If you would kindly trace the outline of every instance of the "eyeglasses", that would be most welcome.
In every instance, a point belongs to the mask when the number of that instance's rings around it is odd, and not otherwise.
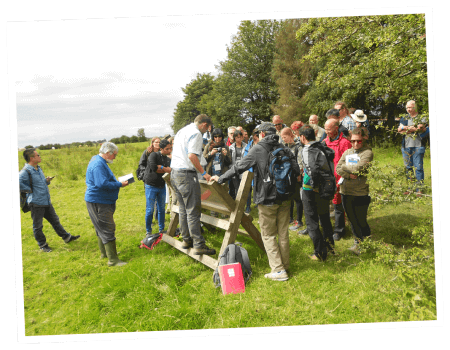
[[[281,123],[276,123],[278,124],[274,124],[275,126],[284,125]]]
[[[362,142],[362,140],[350,140],[351,143],[355,143],[356,141],[357,144],[361,144]]]

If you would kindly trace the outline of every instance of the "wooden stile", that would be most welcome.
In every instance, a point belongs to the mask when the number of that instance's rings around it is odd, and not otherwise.
[[[219,185],[216,181],[209,182],[202,180],[199,181],[201,188],[201,203],[202,209],[206,209],[221,213],[230,216],[226,219],[221,219],[202,213],[200,221],[212,226],[220,228],[225,230],[224,238],[218,256],[220,256],[228,245],[235,242],[238,233],[246,236],[250,236],[262,250],[265,250],[259,230],[252,224],[252,217],[244,212],[253,177],[253,173],[246,171],[242,177],[235,201],[229,194],[225,186]],[[182,243],[173,238],[177,227],[179,223],[179,205],[172,205],[171,210],[171,219],[168,228],[167,233],[163,234],[162,240],[195,259],[212,269],[217,267],[219,261],[207,255],[193,255],[193,249],[186,250],[181,248]],[[174,194],[170,178],[170,174],[165,174],[163,178]],[[241,224],[245,231],[239,228]]]

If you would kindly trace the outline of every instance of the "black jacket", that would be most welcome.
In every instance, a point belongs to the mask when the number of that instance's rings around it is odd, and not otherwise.
[[[151,186],[161,188],[165,186],[165,182],[162,177],[165,173],[157,173],[156,171],[161,165],[164,167],[170,167],[170,158],[161,154],[160,152],[151,152],[147,159],[147,164],[144,175],[144,183]]]
[[[218,183],[221,184],[237,174],[241,174],[253,166],[254,177],[253,198],[255,204],[271,205],[276,203],[276,201],[267,200],[265,191],[264,191],[262,183],[263,179],[267,177],[268,171],[269,152],[277,146],[278,147],[282,146],[279,142],[279,135],[268,135],[251,148],[247,155],[234,165],[224,174],[219,178]],[[294,161],[293,168],[297,177],[300,172],[297,162]]]

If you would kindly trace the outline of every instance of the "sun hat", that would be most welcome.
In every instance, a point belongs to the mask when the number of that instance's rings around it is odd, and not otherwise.
[[[355,122],[359,122],[361,123],[367,120],[367,117],[362,110],[356,110],[354,114],[351,114],[351,116]]]

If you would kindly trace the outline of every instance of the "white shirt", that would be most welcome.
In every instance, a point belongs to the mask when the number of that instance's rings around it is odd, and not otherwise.
[[[199,159],[199,161],[202,154],[202,150],[203,140],[202,135],[199,130],[195,123],[192,123],[179,130],[175,137],[172,154],[171,167],[173,169],[178,170],[182,169],[187,170],[196,170],[191,161],[189,160],[188,155],[190,153],[196,154]]]

